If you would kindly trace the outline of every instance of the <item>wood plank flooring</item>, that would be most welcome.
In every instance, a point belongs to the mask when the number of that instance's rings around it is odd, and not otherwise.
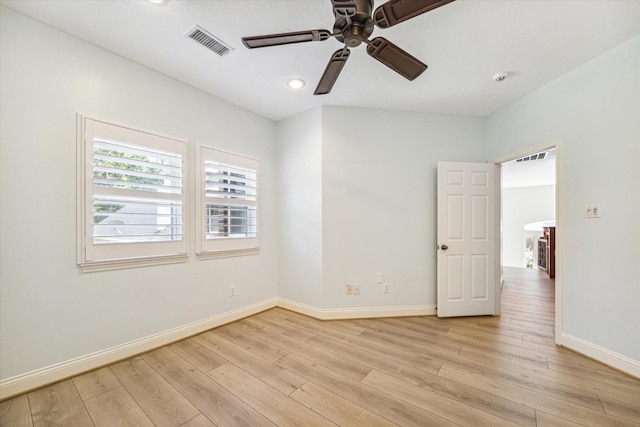
[[[554,344],[554,283],[538,271],[506,268],[501,317],[446,318],[422,317],[321,321],[279,308],[273,309],[178,342],[0,403],[0,425],[5,426],[282,426],[541,426],[640,426],[640,381]]]

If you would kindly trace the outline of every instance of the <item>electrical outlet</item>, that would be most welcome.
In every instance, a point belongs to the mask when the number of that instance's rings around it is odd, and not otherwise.
[[[588,218],[600,218],[600,208],[599,204],[591,204],[586,206],[586,213],[585,217]]]
[[[346,294],[349,295],[353,295],[353,285],[346,285]]]
[[[229,289],[229,297],[234,297],[235,295],[235,286],[230,286]]]
[[[353,294],[356,295],[360,295],[360,285],[355,284],[357,285],[353,285]]]
[[[383,293],[388,294],[390,292],[390,288],[389,283],[383,283],[382,285],[383,289]]]

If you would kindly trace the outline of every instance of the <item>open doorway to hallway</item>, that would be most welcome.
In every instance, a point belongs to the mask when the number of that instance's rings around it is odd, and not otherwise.
[[[554,256],[555,280],[549,280],[554,289],[554,307],[548,307],[554,310],[554,335],[557,343],[563,329],[563,281],[562,277],[563,241],[562,234],[563,214],[563,190],[562,181],[563,173],[562,164],[564,145],[560,138],[549,142],[516,152],[495,160],[501,167],[501,177],[505,188],[500,189],[501,200],[500,217],[500,250],[501,286],[504,287],[511,268],[520,269],[549,278],[549,271],[540,269],[539,249],[535,242],[544,236],[545,227],[555,225],[555,240],[547,252]],[[542,187],[547,186],[547,196],[539,201],[535,197],[536,190],[531,191],[528,197],[518,194],[515,200],[518,209],[525,213],[517,214],[515,209],[509,209],[510,188]],[[546,210],[532,217],[520,218],[516,226],[510,225],[514,218],[536,210],[542,204]],[[521,171],[517,181],[509,172],[510,168]],[[524,232],[531,232],[529,242]],[[505,228],[517,229],[514,233]],[[531,248],[527,254],[527,247]],[[544,153],[541,159],[540,153]],[[512,191],[518,193],[518,189]]]
[[[501,164],[501,192],[502,266],[507,267],[520,267],[545,270],[551,277],[555,276],[554,271],[553,252],[555,248],[551,241],[554,237],[556,214],[556,149],[550,149],[523,156]]]

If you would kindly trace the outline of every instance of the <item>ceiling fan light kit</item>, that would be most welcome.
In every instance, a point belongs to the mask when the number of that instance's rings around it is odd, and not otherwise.
[[[427,69],[427,65],[389,41],[381,37],[368,40],[375,28],[388,28],[442,6],[455,0],[389,0],[373,11],[373,0],[331,0],[335,20],[332,32],[322,29],[246,37],[242,39],[244,45],[249,49],[325,40],[334,37],[345,46],[333,53],[313,95],[329,94],[350,55],[350,48],[356,48],[364,42],[367,46],[366,50],[369,55],[409,80],[414,80]]]

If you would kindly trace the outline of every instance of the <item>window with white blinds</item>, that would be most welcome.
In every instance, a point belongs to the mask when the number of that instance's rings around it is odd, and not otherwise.
[[[186,142],[83,117],[81,117],[81,142],[79,215],[81,225],[79,240],[79,263],[86,270],[96,270],[182,261],[186,259],[185,219],[186,199],[185,182]]]
[[[258,160],[220,151],[201,145],[198,149],[197,161],[199,166],[200,187],[198,197],[198,213],[197,217],[200,233],[197,254],[202,258],[239,255],[256,253],[258,249]]]

